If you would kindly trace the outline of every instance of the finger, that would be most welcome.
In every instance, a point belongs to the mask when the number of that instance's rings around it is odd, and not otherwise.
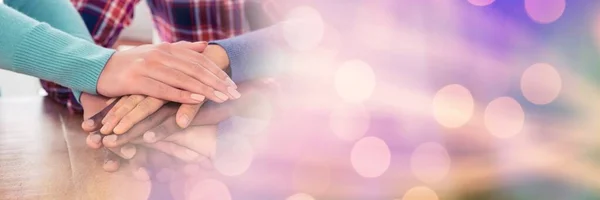
[[[94,132],[89,134],[88,135],[86,138],[86,142],[87,146],[93,149],[100,149],[98,148],[102,147],[102,137],[98,132]]]
[[[158,99],[151,97],[147,97],[136,105],[128,114],[124,116],[114,128],[113,131],[116,134],[122,134],[127,131],[137,123],[141,121],[147,117],[151,115],[164,105],[166,101]]]
[[[154,127],[150,129],[146,132],[143,135],[143,140],[147,142],[148,143],[154,143],[163,139],[174,133],[176,133],[182,130],[176,123],[176,122],[173,116],[172,116],[164,120],[161,124]]]
[[[121,105],[113,107],[111,114],[107,115],[103,120],[103,127],[99,130],[103,134],[109,134],[113,132],[113,130],[122,118],[126,115],[133,110],[138,103],[145,99],[145,96],[141,95],[132,95],[127,98],[122,99],[121,102],[122,101]]]
[[[137,148],[135,145],[131,144],[127,144],[120,147],[107,147],[111,152],[117,155],[122,158],[127,160],[131,159],[135,156],[137,152]]]
[[[201,155],[192,150],[182,146],[176,144],[171,142],[159,141],[158,142],[151,144],[142,144],[143,146],[154,149],[176,158],[187,163],[191,163],[196,161],[200,159]]]
[[[161,109],[156,112],[135,125],[128,131],[122,134],[118,135],[115,134],[106,136],[103,140],[103,144],[107,147],[115,147],[123,145],[132,141],[141,136],[149,130],[161,124],[166,120],[172,118],[176,111],[174,105],[166,104]],[[175,119],[171,119],[174,125]]]
[[[208,45],[209,44],[205,41],[192,42],[184,41],[180,41],[172,44],[174,45],[172,46],[189,49],[196,52],[200,52],[199,53],[204,51]]]
[[[178,49],[176,54],[172,54],[169,56],[164,55],[166,58],[161,59],[163,65],[176,69],[184,73],[194,77],[197,80],[214,89],[214,93],[225,101],[224,97],[228,97],[230,94],[233,98],[237,98],[239,94],[235,88],[229,85],[229,83],[224,80],[222,80],[204,66],[205,65],[216,65],[211,61],[203,55],[189,50],[177,48],[172,49]],[[201,58],[204,60],[205,64],[200,64],[190,60]],[[190,53],[195,55],[193,56],[187,55],[182,52],[186,52]]]
[[[142,94],[160,99],[181,103],[196,104],[201,102],[205,99],[205,95],[195,94],[188,91],[182,90],[176,88],[151,78],[143,78],[139,80],[139,84],[144,86],[137,88],[136,93]]]
[[[160,66],[148,72],[149,77],[162,82],[171,86],[185,90],[197,94],[202,95],[216,102],[222,102],[228,100],[229,96],[221,92],[217,91],[213,88],[191,77],[176,69],[163,66]],[[203,100],[201,95],[195,99],[198,100]]]
[[[117,98],[119,99],[113,101],[114,106],[113,107],[113,108],[117,107],[116,108],[120,107],[126,102],[129,97],[128,96],[124,96],[120,98]],[[106,121],[107,116],[110,116],[115,114],[113,113],[117,110],[111,108],[102,118],[102,123],[103,125]]]
[[[115,154],[109,150],[105,148],[102,149],[104,157],[103,169],[108,172],[114,172],[118,170],[120,166],[121,159]]]
[[[150,172],[148,168],[147,150],[146,148],[137,148],[137,151],[135,155],[129,162],[131,166],[132,173],[134,177],[138,180],[142,181],[146,181],[150,180]]]
[[[116,105],[120,98],[115,99],[110,105],[107,106],[99,112],[83,122],[82,125],[82,129],[86,132],[91,132],[96,131],[102,127],[102,123],[101,122],[102,120],[111,109]]]
[[[222,69],[209,59],[202,53],[200,57],[197,52],[187,46],[191,46],[189,42],[183,45],[175,44],[176,47],[184,47],[182,48],[173,48],[171,54],[179,56],[184,57],[184,59],[189,59],[194,62],[202,66],[212,73],[220,79],[230,86],[237,88],[236,84],[235,84],[223,69]]]
[[[203,104],[205,102],[203,102],[199,104],[182,104],[178,110],[176,116],[176,122],[180,128],[187,128],[189,125],[191,121],[196,115]]]

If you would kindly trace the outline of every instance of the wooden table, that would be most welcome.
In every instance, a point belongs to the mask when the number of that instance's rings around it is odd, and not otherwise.
[[[0,199],[55,199],[59,200],[82,199],[146,199],[150,193],[150,183],[135,180],[124,170],[112,174],[104,172],[102,168],[102,156],[100,151],[87,148],[84,142],[86,135],[80,130],[81,116],[72,114],[65,109],[47,99],[40,97],[26,97],[22,98],[0,99]]]

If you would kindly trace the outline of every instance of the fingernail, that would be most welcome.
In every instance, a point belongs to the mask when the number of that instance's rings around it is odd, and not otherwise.
[[[226,80],[227,83],[228,81],[228,84],[236,89],[237,89],[237,85],[235,83],[231,78],[227,77]]]
[[[185,115],[180,116],[179,120],[180,122],[180,126],[183,128],[188,126],[189,122],[189,118],[188,116],[184,114]]]
[[[104,134],[109,134],[111,132],[107,124],[105,124],[100,130],[101,133]]]
[[[105,160],[105,164],[104,162],[105,165],[110,165],[114,164],[114,161],[112,160]]]
[[[171,179],[172,173],[172,171],[171,170],[167,168],[163,168],[158,172],[156,176],[159,181],[162,182],[167,182]]]
[[[84,121],[84,126],[89,127],[93,127],[94,125],[94,121],[90,119],[88,119]]]
[[[148,172],[145,168],[141,167],[139,168],[133,172],[135,178],[141,181],[146,181],[150,180],[150,176]]]
[[[237,99],[241,97],[241,95],[236,89],[232,87],[228,87],[228,91],[230,95],[231,94],[235,99]]]
[[[197,101],[201,102],[205,100],[205,96],[197,94],[191,94],[191,98]]]
[[[102,140],[105,145],[114,146],[116,145],[116,141],[118,138],[118,136],[116,135],[109,135],[105,137],[104,136],[103,140]]]
[[[154,132],[148,131],[150,132],[146,132],[143,136],[144,141],[148,143],[155,143],[156,141],[156,134]]]
[[[132,159],[136,152],[136,147],[130,144],[127,144],[120,148],[122,149],[120,150],[123,155],[125,159]]]
[[[94,135],[90,136],[90,139],[93,143],[98,144],[101,142],[102,138],[101,136],[97,134],[92,134]]]
[[[214,91],[215,96],[216,96],[220,99],[224,101],[228,100],[229,99],[228,96],[218,91]]]

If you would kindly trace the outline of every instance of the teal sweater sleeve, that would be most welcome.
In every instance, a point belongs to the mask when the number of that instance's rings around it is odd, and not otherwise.
[[[7,0],[5,5],[0,4],[0,51],[0,68],[34,76],[42,79],[49,80],[73,89],[95,94],[98,78],[101,72],[114,50],[103,48],[87,41],[91,38],[80,31],[86,31],[85,26],[80,30],[72,23],[79,23],[80,17],[77,15],[71,20],[71,25],[62,23],[59,27],[66,31],[73,31],[73,36],[51,26],[45,22],[40,22],[26,15],[27,14],[39,19],[43,18],[47,21],[52,23],[61,21],[74,16],[63,15],[73,11],[71,5],[53,4],[59,1],[47,0],[39,0],[34,2],[18,0]],[[35,3],[47,2],[42,7]],[[48,8],[57,9],[52,12],[48,12]],[[6,5],[19,9],[20,12]]]
[[[85,40],[92,43],[94,42],[79,14],[73,6],[72,3],[67,0],[38,0],[34,1],[12,0],[5,0],[6,4],[16,10],[38,21],[47,23],[54,28],[65,32],[71,35]],[[78,101],[81,93],[81,92],[72,88],[73,93]]]

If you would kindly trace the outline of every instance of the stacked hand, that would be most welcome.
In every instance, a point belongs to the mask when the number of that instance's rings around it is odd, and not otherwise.
[[[235,84],[220,67],[201,53],[208,45],[204,42],[179,42],[177,43],[166,43],[158,45],[143,45],[129,50],[116,52],[108,61],[98,79],[97,88],[98,94],[108,97],[118,97],[133,94],[140,94],[175,102],[195,104],[201,103],[207,98],[216,102],[222,102],[232,98],[238,98],[239,94],[236,90]]]
[[[153,177],[159,180],[165,181],[183,173],[187,175],[197,172],[199,168],[210,168],[212,159],[216,150],[216,124],[234,114],[241,115],[245,109],[254,104],[256,94],[273,88],[273,83],[269,80],[251,82],[242,84],[239,89],[245,95],[241,99],[220,104],[209,104],[204,106],[191,116],[188,125],[193,126],[187,129],[182,129],[175,121],[178,104],[172,103],[151,104],[155,106],[145,108],[155,112],[146,117],[144,117],[129,128],[122,128],[120,134],[110,132],[106,134],[93,131],[101,130],[107,125],[102,123],[114,110],[118,110],[129,103],[122,100],[131,98],[133,96],[123,97],[119,100],[110,101],[106,98],[84,94],[81,100],[85,109],[84,118],[88,119],[82,125],[83,129],[91,133],[86,140],[89,147],[96,148],[102,148],[106,151],[104,168],[108,171],[114,171],[119,168],[120,162],[124,159],[129,161],[135,177],[142,180],[147,180]],[[130,108],[138,108],[139,104],[131,104]],[[136,109],[129,109],[131,114]]]

